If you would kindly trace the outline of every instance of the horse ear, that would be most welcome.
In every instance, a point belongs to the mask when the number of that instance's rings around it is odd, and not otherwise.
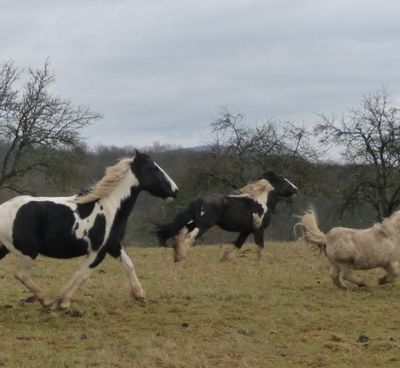
[[[137,162],[142,161],[144,155],[137,149],[135,149],[135,157]]]
[[[272,171],[267,171],[263,173],[261,177],[262,178],[269,180],[270,180],[276,176]]]

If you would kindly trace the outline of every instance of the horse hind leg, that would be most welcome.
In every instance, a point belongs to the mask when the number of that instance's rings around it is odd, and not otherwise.
[[[24,255],[19,255],[17,259],[17,262],[15,274],[16,279],[18,280],[31,291],[43,306],[49,306],[52,302],[51,298],[33,281],[30,275],[30,272],[33,265],[34,259]]]
[[[345,291],[346,287],[343,283],[340,278],[341,269],[340,268],[337,264],[331,263],[330,275],[334,284],[335,285],[339,288]]]
[[[391,262],[386,266],[384,268],[387,273],[382,277],[379,280],[379,285],[381,285],[394,282],[395,281],[399,274],[399,269],[398,271],[399,263],[397,262]]]
[[[355,274],[353,268],[349,265],[345,264],[340,266],[341,270],[341,274],[344,279],[352,283],[353,283],[359,287],[363,287],[366,286],[365,282],[359,277]]]
[[[75,272],[75,273],[68,283],[61,292],[57,298],[53,301],[51,305],[51,309],[68,309],[73,296],[76,292],[81,286],[89,277],[93,268],[99,264],[104,258],[106,253],[104,252],[100,252],[98,253],[94,253],[89,255],[82,264],[78,271]]]

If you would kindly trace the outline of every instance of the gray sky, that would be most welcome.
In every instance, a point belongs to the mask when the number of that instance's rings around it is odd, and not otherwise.
[[[138,1],[132,0],[0,1],[0,61],[14,60],[18,67],[41,67],[48,56],[57,79],[55,89],[60,96],[68,98],[75,104],[84,104],[103,114],[105,118],[83,132],[90,144],[149,145],[156,141],[187,146],[199,145],[209,140],[210,132],[209,126],[223,106],[233,113],[242,112],[249,124],[273,118],[311,124],[317,121],[316,113],[341,113],[348,107],[357,105],[362,95],[386,85],[394,103],[400,103],[400,1],[396,0],[262,0],[210,0],[192,1],[164,0]]]

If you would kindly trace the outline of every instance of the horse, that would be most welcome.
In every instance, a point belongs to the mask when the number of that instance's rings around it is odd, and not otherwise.
[[[146,191],[154,196],[166,199],[176,198],[178,187],[162,168],[153,161],[150,156],[136,150],[135,157],[122,159],[116,164],[108,168],[103,178],[89,189],[68,197],[46,197],[18,196],[0,205],[0,259],[10,253],[15,255],[17,259],[15,277],[32,292],[36,299],[44,306],[53,309],[68,309],[74,294],[88,277],[93,269],[101,263],[107,253],[117,260],[128,279],[132,296],[142,302],[146,301],[145,293],[135,271],[134,265],[121,245],[124,236],[128,218],[141,191]],[[31,279],[30,272],[34,262],[38,255],[61,259],[67,259],[86,255],[85,260],[59,295],[54,300]]]
[[[298,227],[302,233],[301,237],[306,243],[317,246],[326,256],[331,264],[330,275],[334,284],[341,289],[346,289],[346,285],[342,282],[341,278],[361,287],[366,285],[364,281],[354,273],[354,270],[365,270],[382,267],[387,273],[377,281],[381,285],[394,282],[399,273],[398,268],[399,264],[396,260],[400,254],[400,210],[394,213],[380,223],[376,223],[372,227],[364,229],[357,229],[342,227],[335,227],[325,234],[319,228],[316,214],[313,209],[309,209],[295,226],[295,232]]]
[[[190,202],[186,209],[179,213],[171,223],[156,225],[154,231],[162,246],[171,246],[174,250],[174,261],[178,262],[186,258],[189,248],[202,234],[215,225],[228,232],[239,232],[237,239],[231,244],[224,247],[221,260],[226,261],[234,257],[236,251],[240,249],[250,234],[254,235],[254,240],[258,247],[258,258],[262,257],[264,246],[264,229],[269,225],[277,203],[282,197],[290,197],[298,193],[298,188],[287,179],[272,172],[266,172],[256,182],[251,183],[240,189],[239,194],[224,195],[220,194],[211,194],[199,197]]]

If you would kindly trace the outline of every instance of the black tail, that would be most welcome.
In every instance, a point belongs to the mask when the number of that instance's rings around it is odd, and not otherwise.
[[[168,239],[178,234],[179,231],[185,226],[187,226],[189,231],[193,230],[195,216],[196,202],[194,201],[189,204],[189,206],[180,213],[179,212],[172,223],[165,224],[161,225],[156,225],[154,231],[158,238],[160,245],[165,246]]]
[[[4,245],[0,245],[0,260],[6,256],[9,252],[9,251]]]

